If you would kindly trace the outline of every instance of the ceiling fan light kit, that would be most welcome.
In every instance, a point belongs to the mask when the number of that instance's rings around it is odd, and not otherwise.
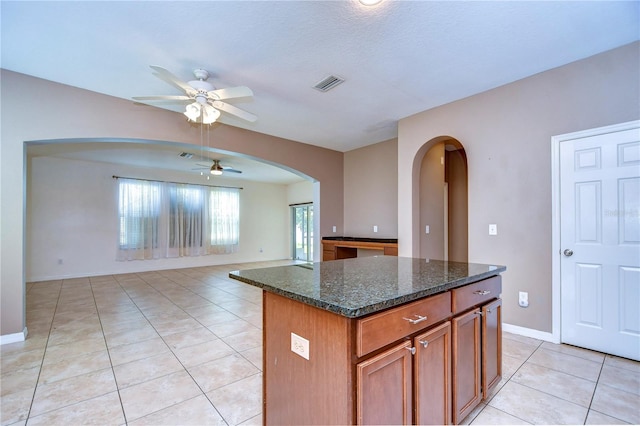
[[[210,82],[206,81],[209,77],[208,71],[196,68],[193,72],[196,79],[188,82],[183,82],[167,70],[161,67],[152,65],[151,68],[155,71],[154,75],[185,92],[185,94],[180,96],[171,95],[163,96],[156,96],[134,97],[135,100],[148,101],[173,101],[181,103],[190,102],[185,108],[184,114],[190,121],[205,124],[211,124],[218,120],[222,111],[253,123],[257,119],[255,115],[222,101],[228,99],[242,97],[252,97],[253,93],[249,88],[244,86],[216,89]]]

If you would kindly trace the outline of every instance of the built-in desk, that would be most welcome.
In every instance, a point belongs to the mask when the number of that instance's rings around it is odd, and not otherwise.
[[[398,256],[398,239],[381,239],[369,238],[347,237],[325,237],[321,240],[323,248],[323,261],[352,258],[356,258],[358,249],[378,250],[382,251],[384,255],[393,256]]]

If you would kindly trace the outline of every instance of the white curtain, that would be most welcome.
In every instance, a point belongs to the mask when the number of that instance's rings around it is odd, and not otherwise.
[[[218,254],[236,252],[239,244],[239,189],[235,188],[217,188],[211,194],[211,252]]]
[[[162,247],[166,245],[166,233],[162,232],[161,217],[161,209],[164,202],[164,195],[161,182],[145,181],[138,181],[126,179],[119,179],[119,241],[118,260],[153,259],[163,257]]]
[[[236,252],[238,245],[239,209],[239,190],[192,185],[119,178],[119,246],[117,260],[130,260],[153,259],[168,257],[193,256]]]

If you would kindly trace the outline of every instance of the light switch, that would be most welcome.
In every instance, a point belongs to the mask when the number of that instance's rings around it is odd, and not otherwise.
[[[430,227],[431,226],[427,225],[425,227],[425,233],[428,234],[430,233]]]
[[[334,233],[337,231],[337,227],[335,226],[334,225],[332,229]]]
[[[497,224],[489,224],[489,235],[497,235]]]

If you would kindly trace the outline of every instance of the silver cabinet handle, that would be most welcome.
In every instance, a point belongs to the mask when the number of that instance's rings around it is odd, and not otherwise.
[[[410,351],[412,355],[415,355],[416,352],[416,348],[415,347],[412,347],[408,348],[404,348]]]
[[[573,255],[573,251],[570,249],[565,249],[563,252],[563,254],[567,257],[569,257]]]
[[[408,321],[412,324],[417,324],[426,320],[427,320],[427,316],[425,315],[426,316],[416,315],[418,314],[414,315],[418,319],[407,318],[403,318],[403,319]]]
[[[479,291],[475,291],[474,294],[481,295],[485,295],[490,294],[491,291],[487,290],[477,290]]]
[[[427,348],[429,344],[429,342],[427,341],[420,340],[419,343],[423,345],[423,348]]]

